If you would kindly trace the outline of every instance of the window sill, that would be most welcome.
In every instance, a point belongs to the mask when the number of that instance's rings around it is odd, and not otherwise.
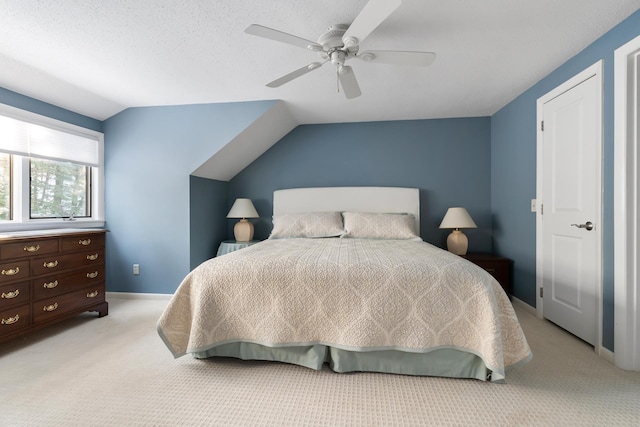
[[[6,223],[0,223],[0,232],[29,231],[64,229],[96,228],[104,228],[105,224],[105,220],[94,220],[79,219],[72,221],[54,220],[36,221],[38,222]]]

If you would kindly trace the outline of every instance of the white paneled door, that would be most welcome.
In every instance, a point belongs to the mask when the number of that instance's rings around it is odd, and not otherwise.
[[[592,76],[545,102],[543,106],[542,130],[543,138],[542,219],[543,313],[544,317],[592,345],[597,345],[601,278],[601,172],[602,162],[601,145],[601,84],[598,76]]]

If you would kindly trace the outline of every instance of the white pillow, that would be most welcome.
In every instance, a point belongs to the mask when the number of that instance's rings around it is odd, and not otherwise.
[[[273,229],[269,238],[290,238],[301,237],[310,238],[337,237],[341,236],[344,232],[342,217],[340,212],[306,212],[302,213],[281,214],[273,216]]]
[[[342,237],[373,239],[419,239],[415,231],[415,217],[411,214],[368,213],[352,212],[343,212],[345,233]]]

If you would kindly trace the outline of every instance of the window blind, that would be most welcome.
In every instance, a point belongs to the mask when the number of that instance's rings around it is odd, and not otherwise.
[[[89,166],[99,166],[99,145],[98,140],[89,136],[83,136],[23,121],[10,117],[0,115],[0,152],[39,158],[77,163]]]

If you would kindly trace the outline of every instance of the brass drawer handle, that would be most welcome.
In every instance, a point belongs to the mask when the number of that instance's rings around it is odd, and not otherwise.
[[[11,276],[15,275],[19,273],[20,269],[21,268],[17,267],[14,269],[3,270],[2,269],[1,274],[7,276]]]
[[[15,298],[20,294],[19,289],[15,289],[17,290],[11,292],[5,293],[4,292],[1,294],[1,298],[6,299],[11,299]]]
[[[79,240],[78,244],[83,246],[87,246],[91,244],[91,239],[86,239],[84,240]]]
[[[87,298],[95,298],[98,294],[99,293],[96,289],[96,291],[88,293],[86,295]]]
[[[35,245],[37,246],[30,245],[32,246],[24,246],[23,250],[27,252],[32,252],[30,253],[36,252],[40,249],[40,245]]]
[[[86,276],[87,278],[91,278],[92,279],[97,277],[99,273],[97,272],[99,271],[96,271],[92,273],[87,273]]]
[[[57,260],[54,261],[50,262],[44,262],[43,265],[46,268],[54,268],[59,265]]]
[[[91,255],[87,255],[86,258],[88,260],[93,261],[97,259],[98,259],[99,255],[98,253]]]
[[[50,312],[55,311],[58,307],[58,303],[56,303],[46,306],[43,307],[43,311]]]
[[[52,289],[58,286],[58,282],[56,279],[55,281],[46,283],[43,284],[43,287],[47,289]]]
[[[19,318],[19,314],[16,314],[16,316],[7,318],[6,319],[2,319],[0,323],[3,325],[10,325],[15,323],[18,322]]]

